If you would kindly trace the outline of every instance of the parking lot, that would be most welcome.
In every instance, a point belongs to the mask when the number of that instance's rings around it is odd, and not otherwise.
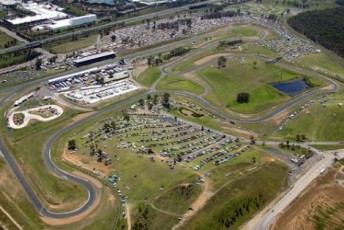
[[[239,143],[239,138],[218,133],[209,129],[204,129],[203,127],[195,125],[168,115],[150,114],[148,115],[131,113],[127,119],[121,116],[112,117],[99,122],[97,129],[93,129],[86,134],[82,138],[86,145],[95,142],[101,143],[104,142],[106,146],[111,144],[111,142],[114,138],[120,141],[117,147],[121,149],[127,149],[134,154],[140,154],[149,156],[153,154],[158,155],[166,161],[172,170],[178,162],[183,162],[190,163],[194,170],[198,170],[207,164],[220,165],[242,154],[250,148],[250,146]],[[115,123],[115,128],[110,125]]]

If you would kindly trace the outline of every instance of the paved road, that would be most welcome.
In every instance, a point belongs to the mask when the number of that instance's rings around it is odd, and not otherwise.
[[[311,182],[321,174],[321,170],[326,169],[333,164],[334,158],[332,155],[324,154],[322,159],[320,160],[314,165],[297,181],[292,189],[281,199],[275,204],[273,206],[269,211],[265,213],[258,223],[254,227],[254,229],[261,230],[268,230],[271,226],[278,215],[282,213],[288,206],[291,202],[297,198],[297,196],[309,186]],[[321,155],[318,150],[317,154]]]

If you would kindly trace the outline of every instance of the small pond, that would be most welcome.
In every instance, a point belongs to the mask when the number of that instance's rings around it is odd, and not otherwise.
[[[289,95],[289,96],[293,96],[301,93],[311,87],[302,79],[295,79],[293,80],[284,82],[272,83],[272,86],[280,91]]]

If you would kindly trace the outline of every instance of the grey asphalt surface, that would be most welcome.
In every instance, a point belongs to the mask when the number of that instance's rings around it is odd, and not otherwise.
[[[45,208],[25,178],[25,176],[14,159],[6,148],[2,140],[0,140],[0,150],[6,161],[17,178],[36,210],[43,216],[56,219],[71,217],[81,214],[94,204],[96,196],[96,192],[94,187],[89,181],[76,177],[65,172],[58,168],[52,161],[50,157],[51,148],[56,139],[64,133],[73,129],[84,122],[95,117],[139,100],[139,99],[147,96],[148,94],[163,93],[167,92],[176,95],[190,97],[221,117],[227,119],[237,122],[246,123],[255,123],[265,121],[270,119],[279,113],[306,99],[324,91],[318,89],[316,90],[310,91],[295,98],[282,105],[270,112],[258,118],[250,119],[239,118],[232,116],[217,108],[204,99],[191,93],[171,90],[158,90],[150,89],[150,90],[133,96],[122,101],[112,104],[97,111],[91,115],[76,122],[60,130],[51,136],[44,147],[43,154],[44,163],[48,168],[48,170],[62,178],[68,179],[85,187],[88,191],[88,199],[81,207],[74,211],[62,213],[57,213],[51,212]],[[8,93],[10,94],[0,100],[0,109],[4,105],[6,101],[15,96],[17,92],[21,92],[38,85],[36,84],[44,80],[43,79],[39,79],[32,82],[27,83],[0,91]],[[167,45],[163,47],[158,47],[148,51],[143,51],[127,56],[127,58],[132,57],[136,57],[142,55],[148,55],[151,53],[156,53],[179,45],[185,41],[181,41]],[[336,82],[324,77],[316,73],[311,72],[307,73],[327,81],[333,87],[328,91],[333,91],[337,90],[338,86]],[[301,72],[305,74],[303,70],[293,67],[292,70]],[[82,70],[81,67],[72,71],[74,72]],[[44,79],[56,77],[57,76],[51,76]],[[58,75],[66,74],[65,72]],[[190,41],[195,40],[191,38]],[[85,69],[90,67],[88,65]]]

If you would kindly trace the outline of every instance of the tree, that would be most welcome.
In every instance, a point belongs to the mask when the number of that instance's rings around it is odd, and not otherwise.
[[[96,147],[94,143],[92,141],[89,145],[90,149],[90,156],[94,156],[96,149]]]
[[[153,108],[153,104],[150,102],[146,105],[148,106],[148,110],[151,110]]]
[[[114,33],[111,37],[112,42],[115,42],[117,37],[116,36]]]
[[[250,142],[251,144],[255,144],[255,138],[252,134],[250,137]]]
[[[306,140],[306,135],[302,134],[301,136],[301,140],[304,141]]]
[[[242,93],[238,93],[237,96],[237,102],[241,104],[242,103],[248,103],[250,98],[250,94],[249,93],[241,92]]]
[[[296,137],[296,141],[299,142],[301,141],[301,138],[299,134],[297,134]]]
[[[162,104],[162,106],[168,109],[170,108],[170,101],[169,103],[170,98],[170,94],[166,93],[163,95]]]
[[[158,104],[158,95],[154,95],[153,100],[153,104],[156,105]]]
[[[110,132],[111,126],[109,123],[104,123],[103,128],[106,133]]]
[[[130,116],[126,113],[124,114],[123,115],[124,120],[126,120],[127,124],[129,122],[130,118]]]
[[[116,128],[116,121],[111,121],[110,126],[111,124],[112,129],[115,130]]]
[[[35,65],[36,71],[37,71],[41,70],[42,60],[43,59],[38,58],[36,61]]]
[[[140,98],[138,102],[141,107],[145,106],[144,105],[144,101],[141,97],[141,100]]]
[[[154,57],[153,56],[149,56],[147,59],[147,63],[149,66],[153,65]]]
[[[70,139],[68,142],[68,150],[75,150],[76,148],[76,141],[74,139]]]
[[[98,159],[97,160],[98,162],[102,162],[103,152],[101,149],[98,149]]]
[[[152,98],[150,94],[148,94],[147,97],[147,101],[150,102]]]
[[[277,20],[277,16],[274,14],[270,14],[268,17],[269,20],[276,21]]]
[[[51,63],[54,63],[58,57],[55,55],[51,57],[47,60]]]
[[[97,77],[96,80],[97,83],[102,85],[106,82],[105,81],[104,77]]]
[[[225,64],[227,60],[224,56],[220,56],[218,59],[218,67],[221,68],[225,67],[226,65]]]

